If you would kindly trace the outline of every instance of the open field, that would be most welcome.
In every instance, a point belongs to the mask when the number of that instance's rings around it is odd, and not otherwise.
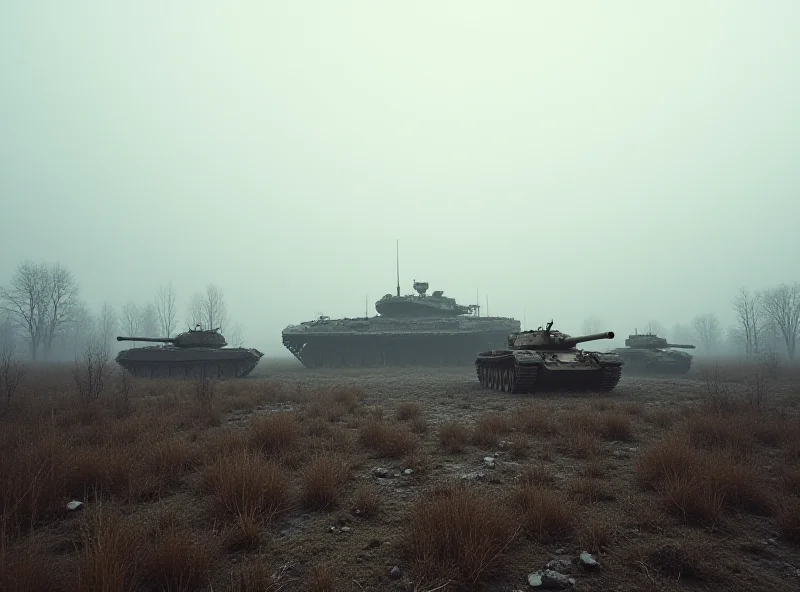
[[[0,419],[0,504],[4,537],[0,551],[0,590],[237,590],[526,590],[528,577],[553,559],[565,559],[555,569],[576,579],[576,590],[786,590],[800,585],[800,370],[737,363],[701,364],[682,378],[624,378],[611,394],[513,395],[479,389],[473,369],[305,370],[293,361],[263,360],[251,378],[227,383],[111,380],[97,400],[78,397],[69,368],[41,368],[31,371]],[[592,553],[600,567],[584,569],[573,561],[582,550]],[[78,512],[65,509],[71,499],[85,502]]]

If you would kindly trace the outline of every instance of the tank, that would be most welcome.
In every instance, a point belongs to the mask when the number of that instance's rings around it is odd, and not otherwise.
[[[161,378],[204,378],[229,379],[246,377],[256,366],[264,354],[256,349],[236,348],[226,348],[227,342],[218,329],[203,330],[198,324],[195,328],[179,334],[173,338],[127,337],[117,336],[117,341],[151,342],[165,345],[138,347],[121,351],[116,357],[116,362],[123,368],[135,376]]]
[[[578,344],[591,341],[615,338],[612,331],[574,337],[551,328],[554,322],[550,321],[545,328],[540,327],[536,330],[510,333],[506,348],[480,352],[475,362],[479,382],[483,387],[509,393],[528,393],[563,390],[592,390],[600,392],[611,392],[620,380],[623,361],[616,353],[585,351],[575,348]]]
[[[417,293],[401,296],[399,282],[396,295],[387,294],[375,303],[376,316],[370,317],[334,319],[321,315],[315,320],[288,326],[282,332],[283,345],[307,368],[332,367],[370,367],[415,365],[422,366],[468,366],[473,362],[475,351],[503,346],[509,332],[521,330],[519,320],[506,317],[479,316],[480,311],[478,305],[461,305],[438,289],[428,296],[429,283],[414,280],[413,287]]]
[[[690,354],[670,348],[695,349],[695,345],[687,344],[673,344],[653,333],[638,334],[638,331],[625,340],[625,347],[611,350],[625,360],[626,370],[636,374],[685,374],[690,370],[693,358]]]

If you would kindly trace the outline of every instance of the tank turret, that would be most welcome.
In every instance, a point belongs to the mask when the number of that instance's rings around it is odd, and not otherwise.
[[[692,356],[684,352],[676,351],[670,348],[683,349],[695,349],[695,345],[687,344],[676,344],[670,343],[664,338],[650,332],[641,334],[637,331],[626,339],[624,348],[618,348],[613,351],[622,357],[631,373],[646,374],[685,374],[691,369]]]
[[[604,339],[613,339],[615,334],[611,331],[579,336],[572,336],[552,329],[552,320],[544,328],[540,327],[536,330],[511,333],[507,341],[507,349],[485,351],[478,354],[475,364],[481,386],[503,392],[526,393],[549,390],[594,390],[600,392],[609,392],[615,388],[621,377],[622,359],[616,354],[581,350],[574,347],[581,343]]]
[[[164,343],[168,343],[179,348],[194,348],[199,347],[215,349],[225,347],[227,343],[224,337],[219,333],[219,329],[203,330],[198,325],[193,329],[179,334],[173,338],[155,337],[129,337],[117,336],[117,341],[151,342]]]
[[[509,335],[508,342],[509,349],[522,350],[568,350],[573,348],[578,344],[586,342],[604,339],[613,339],[615,336],[614,332],[603,332],[580,336],[571,336],[552,329],[552,321],[544,328],[540,327],[536,330],[513,333]]]

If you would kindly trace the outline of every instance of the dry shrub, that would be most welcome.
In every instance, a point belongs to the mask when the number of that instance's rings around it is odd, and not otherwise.
[[[0,539],[0,590],[19,592],[39,592],[64,589],[62,576],[54,567],[53,560],[48,554],[48,550],[45,544],[32,536],[12,549],[6,548],[6,538]]]
[[[218,457],[203,471],[201,484],[203,491],[212,495],[210,511],[220,517],[233,516],[243,525],[259,524],[267,522],[288,508],[289,496],[289,479],[283,468],[273,461],[266,461],[257,456],[246,452],[234,456]]]
[[[643,416],[645,413],[645,409],[642,404],[630,401],[626,402],[620,403],[619,408],[620,410],[629,415],[638,416]]]
[[[508,446],[508,450],[511,456],[516,459],[521,459],[526,457],[530,448],[527,434],[522,433],[514,433],[509,439]]]
[[[580,521],[576,531],[577,542],[581,549],[585,550],[591,553],[601,553],[608,549],[612,542],[615,535],[615,528],[613,523],[602,517],[591,514]]]
[[[230,592],[279,592],[284,586],[273,573],[269,565],[261,556],[256,559],[248,561],[238,566],[231,572],[229,586]]]
[[[560,539],[569,536],[573,531],[578,515],[578,509],[574,502],[564,498],[563,494],[554,490],[532,485],[522,485],[511,492],[511,502],[522,514],[521,520],[527,535],[538,542],[544,543]]]
[[[421,416],[414,417],[411,422],[411,428],[412,432],[420,434],[426,434],[428,430],[428,424],[427,420],[424,416],[420,415]]]
[[[562,445],[567,453],[576,458],[586,458],[600,456],[603,450],[603,443],[595,432],[580,428],[578,429],[564,432],[561,437]]]
[[[601,457],[595,456],[589,458],[584,468],[583,472],[584,476],[591,478],[602,478],[605,474],[607,470],[607,462]]]
[[[326,509],[335,505],[343,487],[350,477],[351,468],[348,462],[338,455],[326,454],[314,458],[305,469],[301,477],[301,502],[304,507],[311,509]]]
[[[298,439],[299,426],[293,413],[281,412],[251,418],[250,427],[250,442],[252,447],[268,455],[278,454],[292,447]]]
[[[705,523],[713,523],[721,517],[726,507],[738,508],[756,513],[769,512],[771,508],[762,476],[757,466],[751,462],[743,460],[729,450],[709,451],[695,449],[690,446],[688,436],[676,431],[663,440],[652,445],[644,451],[637,465],[638,477],[642,483],[662,493],[671,509],[683,516],[684,520]]]
[[[398,405],[396,412],[396,418],[401,421],[413,420],[421,415],[421,407],[417,403],[409,402],[405,402]]]
[[[513,427],[509,418],[503,415],[497,414],[487,414],[479,417],[473,431],[472,442],[476,445],[491,448],[497,446],[500,435],[510,433]]]
[[[569,490],[571,494],[586,503],[595,503],[599,501],[605,501],[614,500],[615,497],[609,488],[604,483],[597,479],[593,478],[578,478],[569,483]]]
[[[515,421],[517,429],[533,436],[549,436],[555,433],[556,429],[551,412],[545,405],[540,402],[532,402],[515,411]]]
[[[155,539],[146,552],[143,568],[143,578],[150,588],[181,592],[188,592],[198,590],[208,583],[211,570],[220,553],[219,541],[206,533],[195,533],[171,523],[156,532]]]
[[[336,592],[335,580],[330,564],[324,562],[313,565],[309,573],[308,582],[308,592]]]
[[[415,475],[425,474],[429,471],[433,464],[433,460],[429,455],[419,451],[415,451],[402,458],[401,462],[402,469],[412,469]]]
[[[467,443],[469,437],[469,433],[466,427],[456,422],[446,422],[440,427],[439,434],[440,445],[449,453],[459,453],[463,452]]]
[[[382,494],[379,488],[373,484],[369,483],[364,483],[359,486],[354,493],[353,502],[353,513],[359,517],[370,518],[375,516],[379,511],[383,501]]]
[[[777,525],[782,537],[786,540],[796,543],[800,543],[800,500],[790,497],[786,497],[779,503],[776,514],[776,519]]]
[[[673,580],[694,580],[707,581],[717,579],[720,575],[720,569],[716,564],[713,544],[701,535],[694,533],[686,532],[680,540],[657,541],[650,543],[639,544],[629,553],[631,560],[639,565],[649,573],[656,573]]]
[[[478,494],[475,490],[457,486],[447,486],[429,496],[425,496],[417,502],[412,510],[407,540],[414,571],[424,580],[430,581],[445,578],[467,585],[473,585],[488,577],[498,566],[503,554],[516,536],[517,532],[514,517],[491,496]]]
[[[538,463],[537,465],[526,468],[520,478],[521,484],[529,486],[552,487],[555,482],[555,476],[550,466],[543,463]]]
[[[77,568],[75,589],[88,591],[101,590],[110,592],[117,591],[121,592],[132,589],[134,581],[138,578],[141,558],[140,549],[143,542],[143,533],[132,520],[123,521],[119,513],[104,508],[102,504],[96,502],[84,512],[81,527],[82,548]]]
[[[645,421],[646,421],[660,428],[667,428],[672,426],[675,422],[677,418],[674,410],[665,408],[658,408],[648,412],[645,416]]]
[[[748,451],[754,443],[755,423],[750,415],[741,414],[723,415],[712,413],[694,413],[685,418],[685,428],[692,444],[710,449],[717,448],[735,448],[742,451]]]
[[[633,440],[633,429],[630,415],[620,412],[607,412],[600,415],[600,434],[605,440],[629,442]]]
[[[391,425],[378,420],[370,420],[359,429],[359,438],[362,445],[375,451],[380,458],[399,458],[415,450],[418,445],[418,441],[412,433],[403,427]]]
[[[335,422],[347,415],[355,412],[365,397],[364,391],[357,387],[338,386],[314,392],[306,409],[308,417],[323,417],[326,421]]]

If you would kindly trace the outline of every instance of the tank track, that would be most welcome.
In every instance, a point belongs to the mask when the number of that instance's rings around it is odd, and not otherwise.
[[[513,394],[529,394],[537,392],[537,384],[539,377],[539,369],[537,365],[502,364],[492,367],[476,365],[476,370],[479,382],[483,388],[487,388],[503,392],[509,392]],[[612,391],[620,381],[622,368],[618,366],[603,367],[599,383],[588,383],[578,390],[592,390],[605,393]]]
[[[185,362],[175,361],[159,363],[147,362],[127,362],[120,365],[127,371],[136,377],[147,378],[176,379],[189,379],[208,378],[224,380],[244,378],[249,375],[258,364],[258,359],[254,362],[231,361],[210,363]]]

